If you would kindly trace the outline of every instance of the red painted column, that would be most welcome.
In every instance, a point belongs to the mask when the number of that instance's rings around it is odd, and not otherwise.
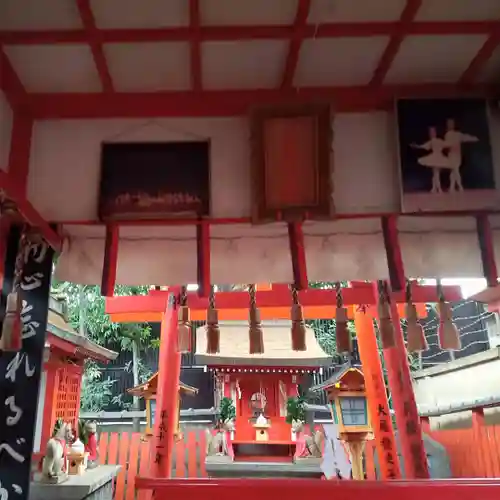
[[[177,305],[177,288],[169,294],[167,306],[161,325],[159,357],[159,375],[157,395],[157,404],[151,453],[152,475],[156,477],[171,477],[171,472],[173,451],[177,417],[177,402],[179,387],[180,363],[181,356],[177,349],[178,310]]]
[[[422,431],[416,403],[403,335],[400,323],[399,313],[395,302],[391,300],[391,313],[395,334],[395,346],[390,348],[384,347],[383,352],[392,398],[401,450],[404,464],[405,479],[429,479],[429,473],[427,459],[422,438]],[[376,284],[374,284],[374,293],[378,300],[378,294]]]
[[[375,437],[376,448],[379,461],[381,479],[401,479],[401,474],[396,443],[388,402],[380,357],[379,356],[376,336],[373,325],[373,317],[370,311],[366,311],[361,307],[355,312],[354,319],[359,353],[364,374],[368,408]]]
[[[223,379],[223,393],[224,397],[231,398],[231,378],[229,374],[224,374],[222,375]]]

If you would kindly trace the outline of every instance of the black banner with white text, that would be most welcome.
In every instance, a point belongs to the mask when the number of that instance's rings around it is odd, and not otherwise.
[[[36,422],[38,398],[44,351],[52,270],[53,250],[44,242],[33,243],[29,240],[21,245],[21,230],[17,227],[13,227],[9,234],[2,292],[2,307],[4,311],[7,294],[12,290],[16,257],[21,246],[23,260],[23,273],[19,286],[19,290],[22,301],[21,320],[22,324],[22,349],[18,352],[0,352],[0,500],[28,500],[31,469],[31,459],[33,448]]]

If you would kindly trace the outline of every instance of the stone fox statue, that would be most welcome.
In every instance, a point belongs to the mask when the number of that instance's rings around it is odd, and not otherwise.
[[[206,441],[207,445],[206,454],[208,456],[219,455],[226,456],[230,456],[231,452],[226,433],[234,431],[235,427],[234,424],[234,420],[226,420],[220,427],[217,433],[214,436],[209,429],[206,429]]]
[[[297,450],[296,453],[299,458],[305,458],[310,457],[317,458],[321,458],[323,454],[324,434],[323,430],[315,431],[312,436],[304,434],[304,422],[293,420],[292,425],[292,430],[296,433],[299,443],[303,438],[303,446],[297,446]]]
[[[53,479],[66,475],[66,467],[65,465],[67,440],[72,438],[71,426],[66,423],[62,423],[59,428],[55,431],[54,436],[47,442],[46,453],[43,462],[42,473],[46,478]]]

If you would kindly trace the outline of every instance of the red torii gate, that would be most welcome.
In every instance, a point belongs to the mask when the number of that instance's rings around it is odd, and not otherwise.
[[[161,321],[157,413],[152,444],[153,475],[157,477],[170,477],[174,439],[176,402],[180,371],[180,354],[177,348],[177,340],[179,287],[172,287],[167,290],[151,290],[147,296],[116,296],[106,298],[106,311],[113,321],[123,322],[140,321]],[[394,292],[392,296],[392,313],[396,331],[396,345],[391,349],[383,350],[390,378],[392,395],[398,418],[403,453],[408,477],[428,477],[426,456],[423,452],[421,432],[402,332],[399,327],[400,305],[407,300],[403,292]],[[373,349],[374,333],[362,319],[358,310],[359,305],[370,319],[374,317],[373,309],[377,304],[377,295],[371,283],[354,282],[353,286],[342,289],[343,300],[361,333],[358,337],[363,363],[370,365],[364,367],[370,375],[366,385],[373,396],[381,399],[380,386],[384,383],[378,356],[368,356]],[[279,314],[288,317],[292,299],[287,285],[274,285],[271,290],[256,291],[256,301],[263,317],[270,318]],[[226,313],[232,319],[247,319],[248,292],[218,292],[215,299],[222,319]],[[299,292],[300,302],[307,308],[320,307],[324,318],[333,318],[334,314],[326,316],[336,299],[335,290],[307,289]],[[188,293],[186,301],[194,319],[204,319],[209,301],[195,293]],[[414,302],[423,304],[440,300],[435,287],[413,285],[412,290]],[[460,287],[443,287],[446,300],[453,301],[461,299]],[[420,456],[415,451],[415,444],[420,443]],[[387,399],[384,412],[388,414]],[[425,314],[425,309],[420,308],[420,312]],[[414,431],[409,432],[410,425]],[[395,453],[393,459],[398,461]]]

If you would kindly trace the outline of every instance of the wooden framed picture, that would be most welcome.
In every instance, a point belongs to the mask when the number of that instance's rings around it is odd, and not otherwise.
[[[257,109],[251,114],[252,150],[252,201],[254,222],[267,222],[271,220],[294,219],[306,216],[313,219],[329,217],[333,211],[332,180],[332,119],[329,104],[312,104],[307,105]]]
[[[492,209],[499,206],[499,194],[497,190],[490,140],[487,102],[483,99],[400,99],[396,104],[399,149],[400,173],[403,212],[437,211],[466,211]]]
[[[182,142],[150,143],[107,143],[102,145],[100,197],[99,202],[99,215],[102,220],[145,219],[158,219],[174,217],[191,217],[208,216],[210,212],[210,143],[206,141],[186,141]]]

